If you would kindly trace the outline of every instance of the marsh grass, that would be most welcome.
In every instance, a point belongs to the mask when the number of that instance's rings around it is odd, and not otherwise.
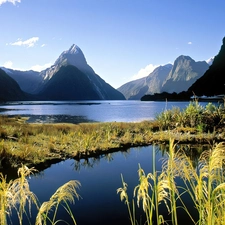
[[[28,178],[32,173],[37,172],[34,168],[29,168],[24,165],[18,169],[18,178],[14,180],[7,181],[7,177],[0,173],[0,225],[5,225],[10,224],[12,213],[15,211],[18,219],[18,224],[22,225],[24,221],[24,215],[29,222],[31,218],[31,207],[37,208],[36,222],[34,223],[37,225],[56,224],[62,221],[66,224],[68,222],[61,220],[57,219],[57,213],[60,205],[62,206],[68,214],[72,220],[73,224],[76,224],[76,221],[72,211],[71,212],[70,204],[75,204],[75,198],[79,199],[79,194],[78,196],[77,189],[79,188],[80,184],[77,180],[72,180],[59,187],[56,191],[51,197],[49,201],[45,202],[40,206],[37,198],[33,192],[29,188]]]
[[[30,191],[29,184],[26,178],[26,176],[28,176],[35,171],[34,170],[33,168],[30,169],[25,166],[23,166],[18,170],[18,174],[19,178],[7,182],[7,178],[0,173],[0,224],[2,225],[6,225],[7,223],[7,217],[11,215],[12,211],[15,210],[18,217],[19,224],[22,224],[24,213],[27,217],[28,215],[25,209],[26,205],[28,205],[29,211],[30,211],[32,203],[36,205],[37,205],[37,200],[35,195]]]
[[[192,101],[191,101],[187,107],[181,110],[181,109],[177,107],[173,107],[172,109],[168,110],[166,109],[162,112],[157,115],[156,116],[156,120],[158,123],[160,129],[163,130],[169,130],[179,128],[193,128],[196,130],[194,131],[203,132],[208,132],[208,131],[212,132],[215,128],[217,129],[222,126],[223,126],[225,117],[224,118],[225,113],[224,104],[220,104],[216,106],[215,104],[209,103],[204,107],[196,100]]]
[[[39,209],[36,219],[35,225],[45,225],[50,223],[51,224],[56,224],[62,220],[57,219],[57,214],[60,204],[64,208],[71,218],[73,222],[73,224],[77,224],[74,216],[68,203],[73,203],[74,205],[75,201],[74,198],[80,199],[76,189],[80,187],[80,185],[79,181],[72,180],[59,187],[56,191],[51,197],[49,201],[42,203],[41,207]],[[53,215],[49,215],[53,212]]]
[[[26,118],[17,117],[11,118],[4,116],[0,116],[0,167],[4,167],[9,166],[18,168],[22,163],[31,166],[53,160],[63,160],[67,158],[73,158],[80,159],[107,153],[109,151],[136,146],[165,143],[169,143],[169,137],[173,138],[175,142],[184,143],[205,143],[220,142],[225,140],[225,132],[223,124],[225,123],[225,115],[224,106],[220,105],[216,106],[210,103],[203,108],[197,101],[193,101],[185,109],[181,110],[175,107],[170,110],[165,110],[161,113],[157,115],[155,121],[145,121],[138,123],[126,123],[120,122],[98,123],[68,124],[26,124]]]
[[[163,162],[162,171],[155,171],[154,166],[154,157],[153,160],[153,172],[146,174],[139,164],[138,172],[139,178],[139,183],[134,189],[134,195],[131,202],[136,202],[137,207],[141,207],[146,216],[146,221],[142,224],[162,224],[167,223],[175,225],[179,224],[178,217],[178,210],[182,209],[186,212],[193,224],[204,225],[221,225],[225,224],[225,210],[224,212],[225,203],[225,143],[220,143],[216,145],[212,149],[204,151],[201,155],[197,164],[197,166],[182,150],[176,151],[173,140],[170,141],[170,148],[167,160]],[[116,189],[120,195],[121,201],[125,199],[125,203],[130,211],[130,205],[127,193],[127,188],[128,186],[122,177],[123,188]],[[164,215],[160,215],[160,204],[164,204],[171,218],[170,221],[164,221]],[[183,200],[183,195],[188,195],[193,202],[192,206],[186,204]],[[129,214],[131,224],[138,224],[135,218],[137,217],[135,212]],[[198,211],[198,219],[193,218],[192,211],[193,207]],[[180,178],[184,184],[181,186],[177,185],[176,180]]]

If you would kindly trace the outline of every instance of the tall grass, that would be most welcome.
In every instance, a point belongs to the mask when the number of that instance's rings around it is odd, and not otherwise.
[[[170,130],[176,128],[183,128],[181,127],[188,128],[194,128],[202,132],[208,132],[208,131],[212,132],[215,128],[219,128],[224,122],[225,117],[224,116],[225,112],[224,105],[221,104],[217,106],[215,104],[209,103],[204,107],[196,100],[191,102],[190,102],[188,106],[182,110],[181,109],[177,107],[173,107],[172,109],[168,110],[167,109],[160,113],[156,116],[156,121],[157,121],[160,128],[160,129],[165,130]]]
[[[59,188],[57,190],[52,196],[49,201],[45,202],[40,206],[37,198],[34,193],[30,190],[28,180],[28,176],[37,171],[32,168],[30,170],[27,166],[23,166],[18,169],[18,178],[14,180],[7,181],[7,177],[0,173],[0,225],[6,225],[10,223],[12,212],[16,212],[19,224],[22,225],[24,221],[24,215],[28,221],[30,221],[31,215],[31,207],[35,206],[37,209],[36,221],[35,224],[37,225],[56,224],[62,220],[57,220],[57,214],[59,206],[61,204],[71,218],[74,224],[76,224],[76,221],[70,207],[69,203],[74,203],[75,198],[79,198],[79,196],[76,189],[79,188],[80,184],[78,181],[74,180],[69,181]],[[50,215],[50,211],[54,210],[53,211],[53,215]]]
[[[158,143],[169,143],[168,129],[175,141],[186,143],[197,143],[201,142],[208,143],[214,141],[225,141],[225,130],[223,125],[225,121],[225,111],[222,105],[216,106],[210,103],[206,107],[202,107],[197,101],[190,103],[185,109],[173,108],[170,110],[166,110],[156,116],[155,121],[145,121],[138,123],[132,123],[112,122],[106,123],[76,124],[27,124],[23,118],[18,118],[0,117],[0,166],[5,167],[11,166],[17,168],[23,163],[31,167],[35,165],[54,160],[63,160],[67,158],[86,158],[90,156],[98,156],[109,151],[136,146],[148,145]]]
[[[225,143],[217,144],[213,149],[204,151],[201,155],[196,168],[190,158],[183,152],[180,150],[175,152],[175,146],[172,139],[170,145],[170,149],[168,155],[168,159],[163,163],[161,172],[157,172],[153,169],[152,173],[145,174],[144,170],[139,166],[138,172],[139,178],[139,184],[134,189],[134,194],[132,201],[136,202],[137,207],[140,207],[142,201],[142,208],[146,216],[146,221],[142,224],[157,224],[170,223],[174,225],[179,224],[178,217],[178,209],[183,209],[190,218],[193,224],[202,225],[221,225],[225,224],[225,169]],[[160,204],[162,204],[166,207],[172,222],[164,221],[164,215],[160,215]],[[125,188],[116,189],[119,194],[126,197],[125,203],[129,209],[130,206],[127,193],[127,183]],[[183,198],[184,195],[188,195],[192,201],[193,205],[187,205]],[[137,220],[133,221],[137,216],[135,213],[129,214],[132,225],[137,224]],[[193,218],[192,211],[193,206],[197,211],[198,217],[197,221]],[[176,184],[176,179],[181,179],[183,183],[182,187]],[[125,183],[122,178],[123,185]]]

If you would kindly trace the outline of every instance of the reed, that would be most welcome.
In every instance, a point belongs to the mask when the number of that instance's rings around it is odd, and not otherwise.
[[[23,165],[22,167],[18,169],[18,178],[14,180],[7,181],[7,177],[0,173],[0,225],[7,225],[13,212],[17,212],[16,213],[18,220],[18,224],[22,225],[24,221],[24,216],[26,216],[27,220],[30,221],[31,215],[31,209],[34,205],[37,209],[36,221],[35,224],[37,225],[56,224],[62,220],[57,219],[57,214],[59,206],[63,207],[69,215],[73,222],[73,224],[76,224],[76,221],[72,211],[71,212],[70,203],[75,203],[75,198],[79,198],[77,191],[80,185],[79,181],[73,180],[66,183],[56,190],[56,191],[51,197],[49,201],[45,202],[40,206],[37,198],[34,193],[30,190],[28,181],[27,177],[29,177],[32,173],[37,172],[34,168],[29,168]],[[51,217],[50,212],[52,212],[53,209],[53,214]],[[67,223],[66,221],[63,222]]]
[[[71,218],[73,222],[73,224],[77,224],[74,216],[68,203],[73,203],[74,205],[75,201],[74,198],[80,199],[79,198],[79,194],[78,194],[76,189],[80,187],[80,182],[75,180],[71,180],[63,185],[59,188],[56,191],[51,197],[49,201],[42,203],[41,207],[39,209],[36,219],[35,225],[39,225],[56,224],[62,220],[57,219],[57,213],[60,205],[62,205]],[[53,214],[54,215],[50,216],[50,213],[53,209]]]
[[[127,188],[128,186],[126,182],[124,181],[123,176],[121,173],[122,187],[118,188],[117,190],[117,194],[120,194],[120,200],[125,202],[125,203],[127,206],[128,211],[130,220],[132,225],[135,225],[136,223],[135,215],[135,211],[134,200],[132,200],[132,206],[130,205],[129,198],[127,192]]]
[[[155,158],[155,151],[153,148],[153,155],[152,160],[153,168],[153,172],[146,174],[139,164],[138,174],[139,180],[139,184],[134,188],[132,202],[132,210],[128,199],[129,199],[127,192],[127,185],[124,181],[122,175],[121,175],[123,187],[117,189],[117,193],[120,193],[120,197],[121,201],[125,200],[125,203],[128,209],[130,220],[132,225],[138,223],[136,219],[135,204],[136,201],[138,207],[142,206],[143,211],[145,214],[146,222],[145,220],[144,224],[151,225],[155,224],[154,219],[155,217],[157,225],[164,223],[163,215],[161,215],[159,211],[159,207],[162,202],[169,208],[168,204],[169,198],[169,191],[172,191],[169,180],[166,177],[166,173],[164,172],[159,173],[156,169]]]
[[[26,176],[28,176],[35,171],[34,170],[33,168],[30,169],[25,166],[22,166],[18,171],[19,178],[7,182],[7,178],[0,173],[0,224],[3,225],[7,225],[7,217],[11,215],[12,211],[15,210],[18,217],[19,224],[22,224],[24,213],[28,218],[28,215],[25,209],[25,208],[28,203],[29,212],[32,204],[33,202],[36,206],[37,204],[37,199],[35,195],[30,191],[29,184],[26,178]]]
[[[139,166],[138,172],[139,176],[139,184],[134,189],[134,194],[137,206],[139,208],[142,201],[142,208],[146,216],[146,220],[143,224],[161,224],[165,222],[163,217],[160,213],[160,204],[163,203],[167,209],[171,217],[171,223],[174,225],[178,225],[178,209],[183,209],[190,218],[193,224],[202,225],[221,225],[225,224],[225,213],[224,209],[225,205],[225,143],[220,143],[216,145],[210,150],[205,150],[201,155],[196,165],[182,150],[175,150],[175,145],[173,140],[171,138],[169,151],[167,160],[163,163],[161,172],[154,171],[154,159],[153,162],[153,172],[146,175],[143,169]],[[189,195],[193,203],[193,206],[188,205],[183,201],[182,197],[184,194]],[[117,193],[120,193],[128,199],[127,188],[117,189]],[[194,219],[190,209],[194,207],[198,213],[198,221]],[[184,185],[181,187],[176,184],[176,179],[181,179]],[[128,200],[125,202],[128,208]],[[132,223],[135,221],[131,219]],[[123,178],[122,181],[124,183]]]

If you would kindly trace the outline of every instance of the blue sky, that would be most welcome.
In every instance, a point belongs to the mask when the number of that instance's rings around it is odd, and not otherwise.
[[[179,55],[187,55],[198,61],[206,60],[216,55],[220,49],[225,32],[224,26],[225,22],[225,0],[220,0],[0,0],[0,26],[1,30],[0,41],[0,66],[16,69],[27,70],[31,69],[41,70],[52,65],[63,51],[69,49],[72,44],[78,45],[83,52],[89,65],[108,83],[117,88],[128,81],[143,76],[147,76],[151,70],[157,66],[172,63]]]

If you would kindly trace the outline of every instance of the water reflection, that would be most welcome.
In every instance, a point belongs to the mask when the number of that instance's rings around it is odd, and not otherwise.
[[[28,123],[71,123],[76,124],[80,123],[95,122],[94,120],[91,120],[84,116],[80,116],[62,115],[32,115],[28,114],[30,115],[22,115],[29,118],[29,119],[25,121]]]
[[[147,173],[152,173],[153,161],[153,155],[155,155],[156,169],[157,171],[161,171],[163,161],[167,160],[168,145],[161,145],[159,146],[152,146],[135,148],[131,148],[125,151],[120,151],[103,155],[101,156],[77,160],[71,159],[52,165],[38,174],[32,176],[29,180],[31,190],[36,194],[40,202],[46,201],[50,198],[57,188],[61,186],[70,180],[76,180],[80,181],[82,186],[78,192],[81,196],[83,198],[75,203],[77,204],[70,206],[73,212],[78,224],[93,225],[103,225],[121,224],[126,225],[130,224],[127,208],[116,193],[117,188],[121,187],[121,174],[123,174],[124,179],[128,186],[128,194],[132,199],[134,187],[138,184],[138,176],[137,172],[139,163],[147,175]],[[204,146],[176,145],[177,150],[182,150],[190,155],[191,159],[196,163],[201,151],[208,147]],[[181,210],[179,210],[179,218],[182,224],[191,224],[187,215]],[[137,219],[144,218],[143,212],[137,207]],[[59,215],[59,219],[69,220],[62,210]],[[168,211],[162,207],[162,214],[168,219]],[[193,203],[187,198],[185,199],[191,208]],[[181,181],[177,180],[178,185],[182,185]]]

